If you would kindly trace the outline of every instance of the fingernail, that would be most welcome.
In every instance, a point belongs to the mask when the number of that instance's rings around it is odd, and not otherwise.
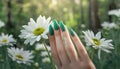
[[[51,25],[49,27],[49,32],[51,36],[54,35],[54,31]]]
[[[53,21],[54,25],[54,29],[57,30],[59,29],[57,20],[55,18]]]
[[[72,36],[76,35],[75,34],[74,30],[71,28],[70,27],[69,31]]]
[[[61,20],[60,23],[60,27],[63,33],[65,30],[65,26]]]

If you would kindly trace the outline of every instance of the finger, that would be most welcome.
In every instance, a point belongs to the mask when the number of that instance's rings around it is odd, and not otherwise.
[[[55,28],[54,32],[55,38],[55,42],[58,54],[62,64],[65,65],[63,64],[68,64],[70,62],[65,50],[62,39],[61,34],[57,21],[55,21],[54,24],[54,30]]]
[[[50,32],[49,37],[50,44],[51,50],[51,54],[54,59],[56,64],[57,64],[58,67],[61,67],[62,65],[59,57],[57,51],[55,44],[54,31],[51,25],[50,24],[49,30],[49,34]]]
[[[64,42],[63,40],[65,48],[65,49],[71,61],[77,61],[78,60],[78,56],[74,46],[72,42],[67,29],[63,23],[64,22],[60,22],[60,26],[62,31],[62,35]]]
[[[71,37],[73,41],[76,46],[81,59],[89,61],[87,60],[90,60],[86,50],[84,46],[75,32],[71,29],[70,30]]]

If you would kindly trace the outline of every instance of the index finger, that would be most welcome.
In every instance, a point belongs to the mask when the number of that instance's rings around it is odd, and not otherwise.
[[[55,41],[54,32],[52,26],[50,25],[49,29],[49,33],[51,33],[47,36],[49,36],[50,45],[51,49],[51,54],[54,59],[56,64],[57,64],[58,67],[62,67],[60,66],[62,65],[60,59],[58,55],[57,49],[55,45]]]

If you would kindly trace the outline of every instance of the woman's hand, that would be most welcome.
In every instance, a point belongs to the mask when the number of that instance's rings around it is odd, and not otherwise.
[[[75,32],[71,29],[70,30],[70,36],[67,29],[63,23],[61,21],[59,25],[58,24],[56,20],[54,20],[54,30],[50,24],[49,31],[49,38],[51,49],[52,56],[55,61],[56,65],[57,65],[58,69],[96,69],[94,65],[90,59],[88,55],[86,50],[78,37]],[[76,52],[75,45],[77,49],[77,50]],[[77,52],[78,50],[78,54]]]

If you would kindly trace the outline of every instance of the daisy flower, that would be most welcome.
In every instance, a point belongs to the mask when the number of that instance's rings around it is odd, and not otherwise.
[[[16,44],[16,40],[13,38],[13,35],[10,35],[2,33],[0,36],[0,46],[6,45],[10,45],[11,47],[15,42]]]
[[[3,23],[0,19],[0,28],[4,26],[5,26],[4,21]]]
[[[22,47],[21,49],[12,47],[10,48],[8,48],[8,55],[12,60],[17,62],[17,63],[21,64],[21,63],[29,65],[32,64],[30,63],[34,61],[32,59],[35,57],[31,54],[33,53],[29,51],[24,51]]]
[[[37,62],[35,62],[34,65],[35,67],[39,67],[39,63]]]
[[[44,44],[37,43],[35,47],[36,52],[37,51],[42,50],[46,50]],[[51,52],[51,50],[50,46],[46,46],[49,52],[50,50]]]
[[[40,55],[44,57],[47,56],[48,56],[48,52],[46,51],[42,51]],[[50,53],[49,51],[50,55],[52,54]]]
[[[108,13],[108,15],[114,15],[118,17],[120,17],[120,9],[116,9],[114,10],[110,10]]]
[[[48,62],[49,63],[50,62],[50,58],[48,57],[46,57],[42,59],[43,64],[44,63]]]
[[[30,17],[30,22],[28,22],[28,25],[24,25],[23,28],[25,29],[21,30],[21,35],[20,33],[19,37],[22,38],[26,39],[24,43],[26,44],[30,43],[30,45],[33,45],[36,41],[40,41],[41,38],[48,39],[47,32],[48,34],[50,19],[51,21],[51,17],[50,17],[46,19],[44,15],[42,18],[41,14],[37,19],[36,22],[31,18]]]
[[[101,50],[107,52],[105,53],[110,53],[112,52],[108,49],[114,49],[114,48],[111,42],[113,41],[111,40],[106,40],[105,38],[101,38],[101,32],[99,32],[95,35],[93,32],[88,30],[89,31],[83,31],[83,32],[85,36],[84,39],[85,37],[85,41],[87,44],[87,46],[91,46],[96,49],[98,49],[98,57],[100,60],[100,56]]]
[[[109,30],[115,28],[113,29],[118,29],[119,28],[118,25],[113,22],[112,23],[106,22],[102,23],[101,25],[104,29]]]

